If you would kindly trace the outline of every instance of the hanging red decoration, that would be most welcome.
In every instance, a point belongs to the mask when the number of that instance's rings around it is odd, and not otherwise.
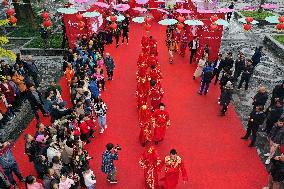
[[[244,24],[243,28],[245,28],[243,29],[247,31],[251,30],[251,24]]]
[[[111,27],[113,30],[117,29],[117,25],[114,21],[111,25]]]
[[[16,24],[17,22],[17,18],[15,16],[11,16],[9,19],[10,23],[12,24]]]
[[[254,19],[251,17],[246,17],[246,19],[245,19],[247,23],[249,23],[253,22]]]
[[[5,0],[2,2],[3,6],[8,6],[10,4],[6,1],[8,0]]]
[[[43,26],[46,27],[46,28],[51,27],[52,23],[50,20],[46,20],[43,22]]]
[[[79,26],[80,30],[84,29],[85,25],[85,22],[81,21],[78,23],[78,28]]]
[[[282,23],[284,22],[284,14],[282,17],[281,15],[278,19],[279,22]]]
[[[83,15],[79,13],[80,14],[76,14],[76,17],[78,21],[81,21],[83,19]]]
[[[184,24],[180,23],[178,23],[177,26],[178,29],[181,30],[184,28]]]
[[[147,32],[150,31],[151,27],[151,25],[149,24],[145,24],[144,27]]]
[[[112,22],[116,22],[117,18],[115,15],[114,15],[110,16],[111,23]]]
[[[10,8],[9,10],[8,8],[6,12],[8,16],[13,16],[15,14],[15,10]]]
[[[49,18],[49,13],[45,11],[41,13],[41,17],[46,20],[47,19]]]
[[[219,19],[217,15],[214,15],[210,17],[211,22],[213,22],[213,23],[217,21]]]
[[[185,18],[182,16],[178,16],[177,20],[182,23],[183,22],[185,21]]]
[[[211,24],[210,26],[210,30],[213,31],[217,30],[218,29],[218,25],[216,24]]]
[[[148,16],[144,18],[145,23],[149,23],[151,19],[150,19]]]
[[[282,23],[278,23],[276,26],[276,27],[278,31],[282,31],[284,28],[284,24]]]

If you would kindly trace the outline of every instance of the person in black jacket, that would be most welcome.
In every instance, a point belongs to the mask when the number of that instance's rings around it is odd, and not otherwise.
[[[282,81],[282,83],[278,85],[275,86],[272,92],[271,104],[269,105],[274,105],[277,100],[283,101],[284,97],[284,81]]]
[[[34,113],[37,120],[39,120],[39,116],[37,112],[38,110],[39,108],[44,116],[48,116],[48,115],[45,111],[43,107],[44,102],[43,104],[42,98],[40,92],[36,89],[34,84],[31,84],[27,93],[27,99],[29,100],[32,110]]]
[[[222,76],[219,83],[220,85],[220,90],[223,90],[224,86],[226,85],[228,81],[233,82],[232,71],[227,68],[225,68]]]
[[[234,64],[234,61],[232,56],[232,52],[228,52],[226,57],[225,58],[223,62],[223,64],[221,64],[221,69],[232,69]]]
[[[121,31],[117,26],[117,28],[113,30],[113,34],[116,40],[116,49],[119,45],[119,39],[121,35]]]
[[[238,88],[239,90],[242,86],[243,82],[245,82],[245,90],[249,89],[248,88],[248,84],[251,77],[253,73],[253,69],[252,60],[247,60],[247,64],[245,66],[243,73],[242,73],[240,82],[238,86]]]
[[[252,62],[253,67],[256,67],[259,62],[260,64],[260,60],[263,54],[263,46],[258,46],[260,47],[256,47],[255,50],[255,51],[251,59],[253,63]]]
[[[281,156],[277,156],[271,160],[270,176],[269,183],[269,188],[273,188],[283,189],[284,183],[283,184],[284,178],[284,155],[282,152]]]
[[[281,116],[283,112],[283,102],[279,100],[277,100],[275,105],[270,107],[269,109],[268,107],[267,113],[266,128],[263,130],[268,134],[269,134],[273,126],[278,120]]]
[[[188,46],[190,50],[190,63],[191,65],[192,61],[196,54],[199,47],[199,41],[197,36],[194,36],[193,40],[188,43]]]
[[[234,81],[237,81],[239,77],[244,69],[245,65],[245,58],[243,54],[241,53],[239,56],[239,57],[235,62],[234,78]]]
[[[126,38],[126,42],[128,46],[128,37],[129,27],[127,21],[123,21],[122,26],[122,44],[124,44],[124,38]]]
[[[253,110],[250,114],[248,123],[247,128],[247,130],[245,136],[241,137],[241,139],[245,139],[246,140],[252,133],[252,138],[249,147],[253,147],[255,146],[256,136],[259,126],[262,125],[265,119],[265,113],[263,111],[263,107],[261,106],[256,106],[255,110]]]
[[[11,187],[11,186],[8,180],[4,174],[0,171],[0,183],[1,189],[10,189]]]
[[[224,87],[222,91],[221,89],[221,93],[218,104],[220,104],[222,107],[221,112],[221,116],[224,116],[228,108],[228,106],[231,100],[232,100],[233,86],[231,82],[229,80],[225,86]]]
[[[105,64],[108,77],[108,80],[112,80],[113,78],[113,73],[115,66],[113,58],[111,57],[109,53],[106,53],[106,55],[104,59],[104,64]]]
[[[256,95],[253,98],[253,103],[252,103],[255,109],[256,106],[262,106],[264,107],[268,99],[268,93],[265,87],[264,86],[260,86],[258,91]]]
[[[222,69],[221,66],[221,65],[225,64],[223,62],[224,60],[222,58],[222,54],[219,54],[217,59],[215,60],[214,65],[213,78],[212,78],[213,80],[215,76],[215,80],[214,85],[216,85],[219,79],[219,75]]]

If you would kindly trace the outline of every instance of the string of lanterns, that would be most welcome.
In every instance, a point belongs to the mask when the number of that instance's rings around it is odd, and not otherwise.
[[[84,29],[86,24],[85,23],[83,20],[83,15],[79,13],[75,15],[77,16],[76,17],[78,21],[78,27],[81,31],[82,30]]]
[[[218,25],[216,23],[217,20],[219,19],[217,15],[216,14],[210,17],[211,24],[210,25],[210,30],[214,32],[215,31],[218,29]]]
[[[279,32],[283,30],[284,28],[284,15],[283,15],[279,17],[278,20],[279,22],[276,26],[276,28]]]
[[[43,20],[43,25],[44,27],[49,29],[52,25],[52,23],[49,17],[49,13],[45,11],[41,13],[41,16]]]
[[[112,22],[110,26],[113,30],[117,29],[117,25],[118,26],[116,22],[117,20],[117,16],[113,15],[110,16],[110,21]]]
[[[185,19],[183,16],[179,15],[177,18],[178,22],[177,27],[181,32],[182,30],[183,28],[184,30],[184,24],[182,23],[186,20]]]
[[[9,22],[13,25],[15,25],[17,22],[17,20],[15,16],[15,9],[11,8],[10,8],[6,10],[6,13],[8,17]]]

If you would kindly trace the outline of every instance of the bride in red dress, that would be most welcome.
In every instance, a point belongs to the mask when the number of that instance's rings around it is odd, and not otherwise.
[[[156,149],[152,146],[150,146],[143,154],[139,162],[140,166],[144,169],[144,175],[145,179],[146,189],[157,189],[159,188],[158,183],[158,173],[161,161]]]

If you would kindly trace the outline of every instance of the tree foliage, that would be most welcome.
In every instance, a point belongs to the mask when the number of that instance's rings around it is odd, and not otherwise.
[[[5,36],[0,36],[0,58],[3,57],[9,58],[9,59],[14,61],[16,60],[16,56],[14,52],[10,50],[6,50],[4,47],[4,45],[6,45],[9,41],[7,37]],[[7,25],[8,23],[9,25],[9,20],[7,19],[3,19],[5,20],[0,20],[0,27],[3,27]]]

